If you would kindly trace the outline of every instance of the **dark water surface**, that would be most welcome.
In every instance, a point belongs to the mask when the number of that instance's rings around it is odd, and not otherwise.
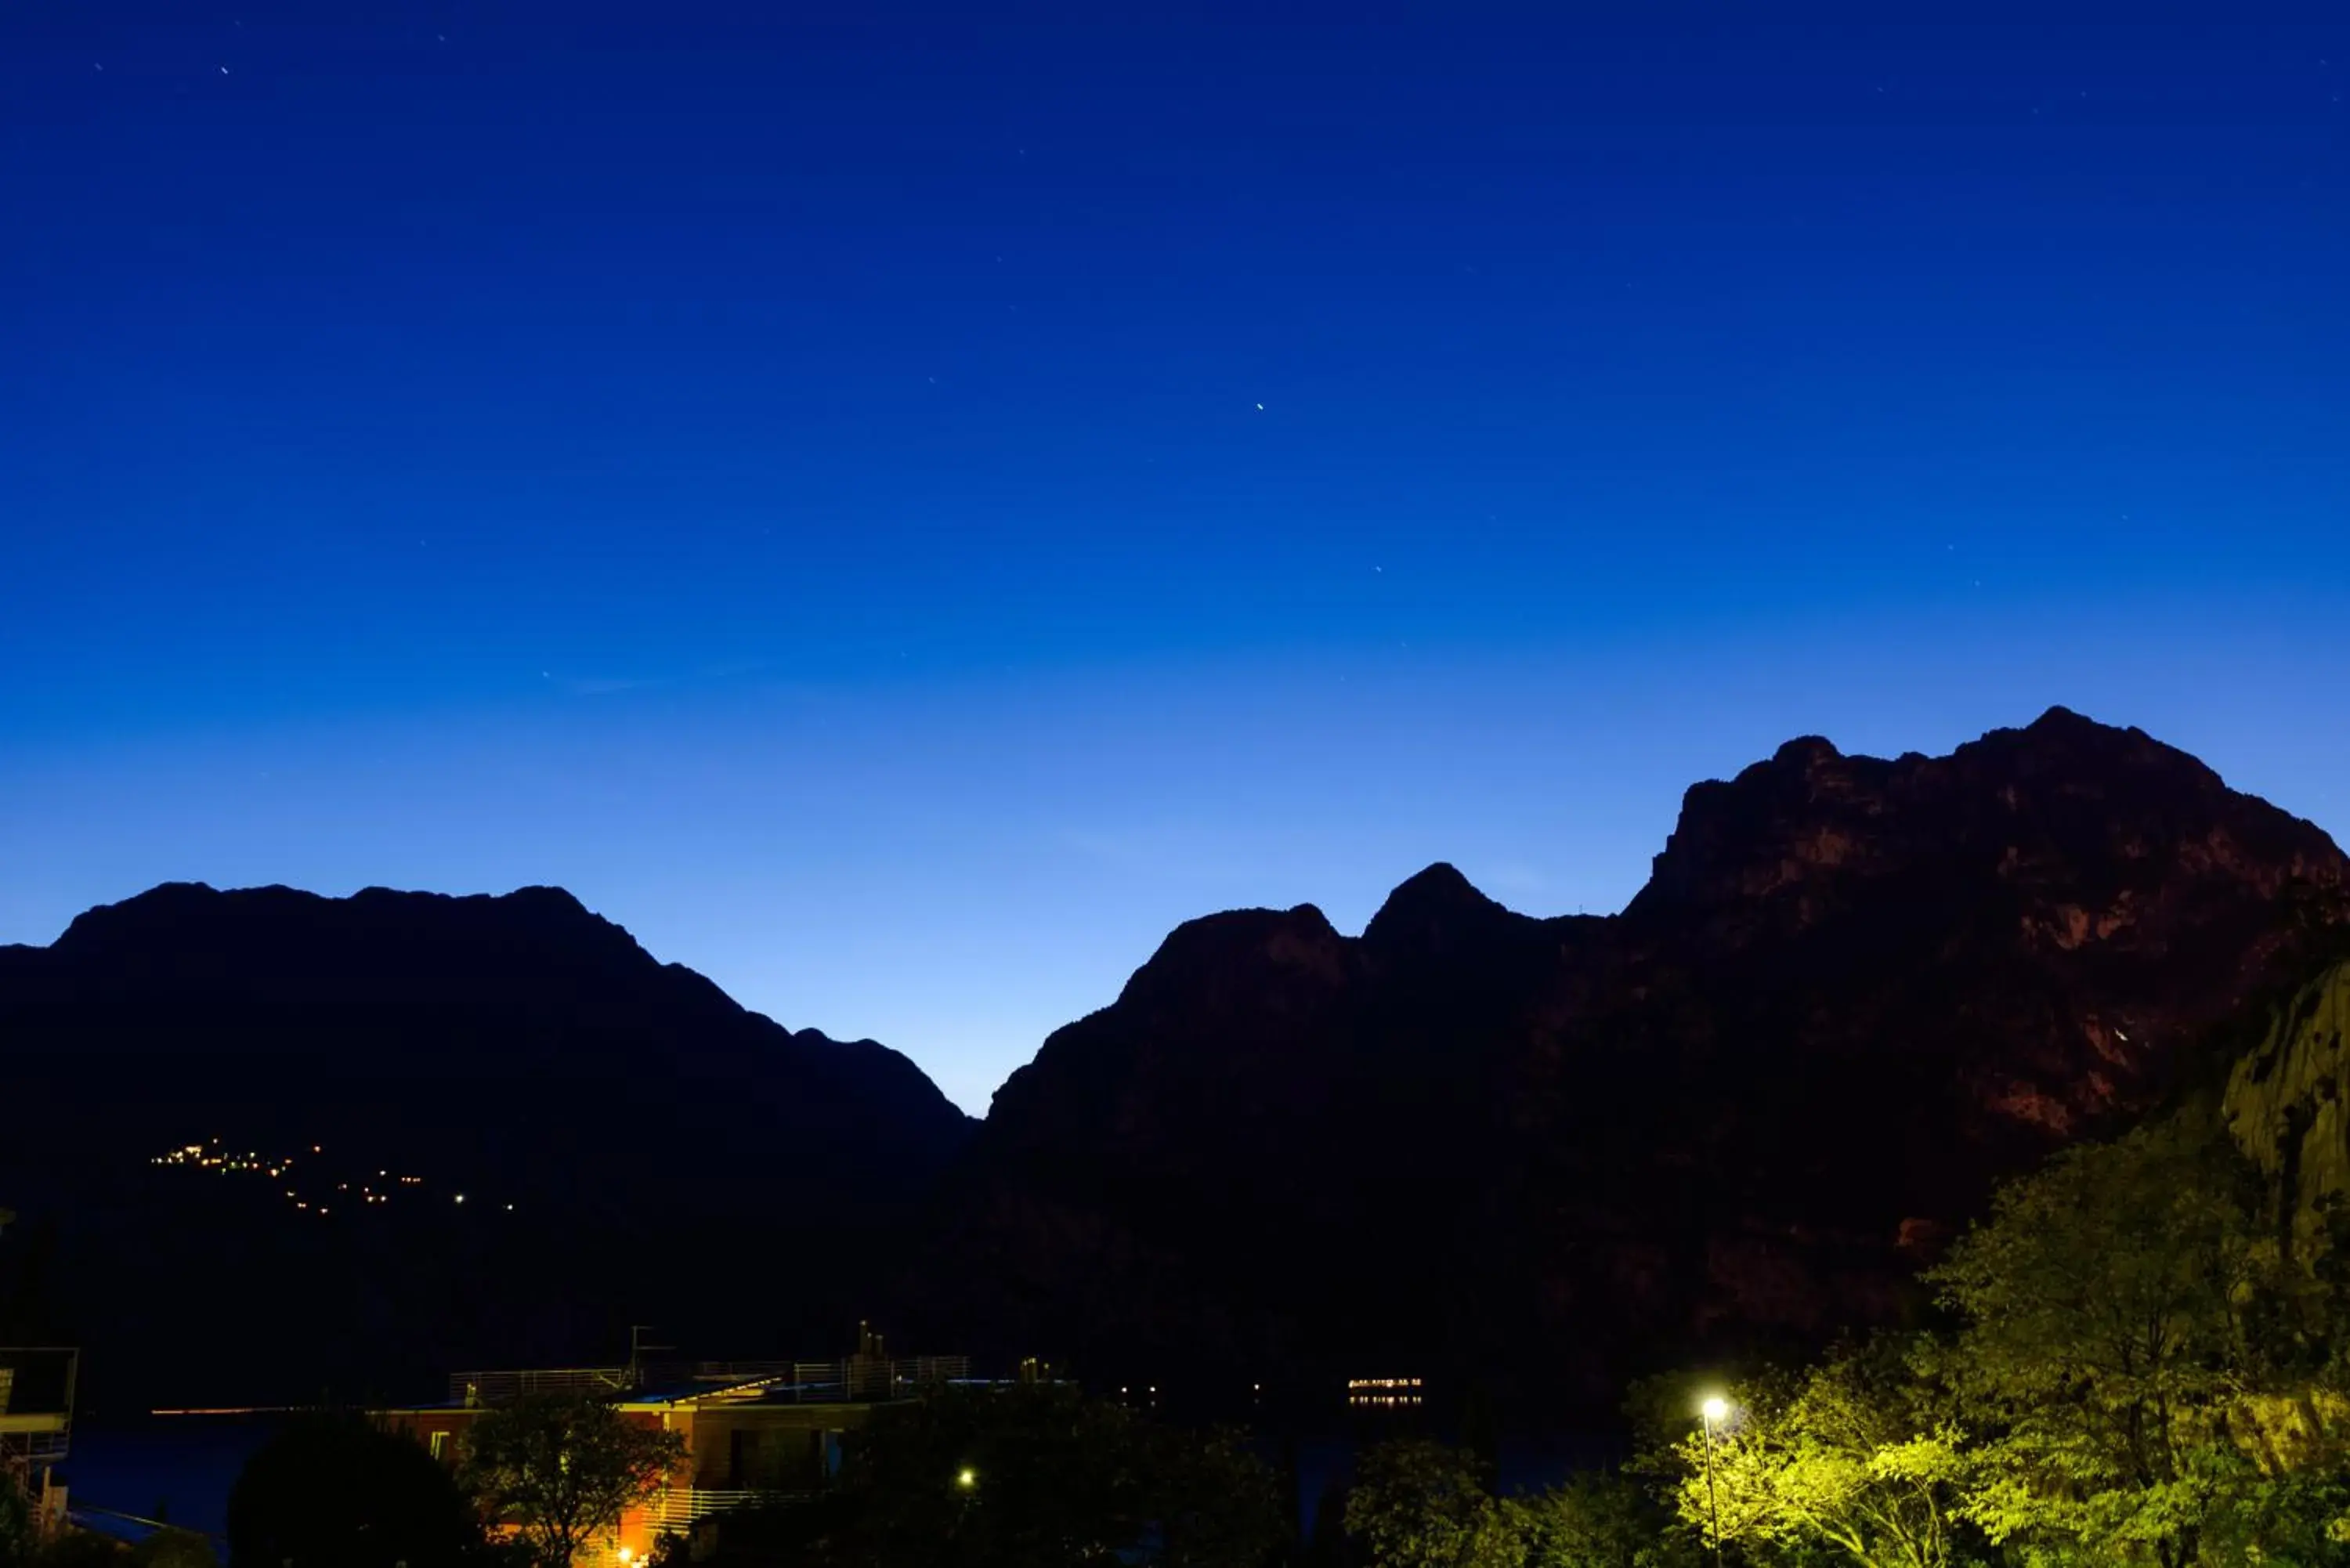
[[[70,1490],[71,1506],[160,1520],[216,1536],[224,1532],[227,1498],[247,1459],[278,1429],[283,1418],[262,1417],[151,1417],[76,1428],[70,1459],[61,1472]]]

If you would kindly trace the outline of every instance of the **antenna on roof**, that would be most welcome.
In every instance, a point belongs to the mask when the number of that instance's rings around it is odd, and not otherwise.
[[[675,1346],[647,1343],[642,1336],[653,1331],[656,1325],[643,1324],[631,1324],[629,1375],[631,1386],[641,1386],[643,1380],[643,1354],[648,1351],[657,1352],[673,1350]]]

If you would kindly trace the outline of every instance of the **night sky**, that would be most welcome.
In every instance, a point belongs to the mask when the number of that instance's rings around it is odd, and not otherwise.
[[[1630,25],[1642,7],[1069,7],[16,2],[0,21],[0,940],[49,941],[77,910],[169,878],[478,890],[553,881],[784,1023],[897,1044],[973,1109],[1052,1027],[1103,1003],[1174,922],[1224,906],[1314,901],[1355,929],[1390,885],[1438,857],[1529,912],[1615,909],[1637,888],[1687,785],[1818,732],[1856,751],[1939,750],[2058,701],[2152,732],[2338,833],[2350,815],[2350,25],[1897,27],[1811,10],[1804,26]]]

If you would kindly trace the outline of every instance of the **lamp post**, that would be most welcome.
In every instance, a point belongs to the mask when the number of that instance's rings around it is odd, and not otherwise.
[[[1700,1407],[1704,1437],[1710,1520],[1716,1568],[1721,1568],[1722,1549],[1714,1469],[1714,1427],[1727,1417],[1730,1407],[1726,1400],[1717,1395],[1705,1398]]]

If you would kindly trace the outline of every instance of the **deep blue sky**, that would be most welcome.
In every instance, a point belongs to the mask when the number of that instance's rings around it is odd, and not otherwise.
[[[1897,26],[1822,13],[1773,26],[1627,21],[1647,8],[707,6],[93,1],[0,10],[0,936],[45,942],[78,909],[168,878],[473,890],[554,881],[783,1021],[898,1044],[974,1109],[1052,1026],[1103,1003],[1174,921],[1222,906],[1313,900],[1353,929],[1391,884],[1438,857],[1533,912],[1619,907],[1669,829],[1681,787],[1816,731],[1855,750],[1937,750],[2058,701],[2148,729],[2338,832],[2350,809],[2350,24]]]

